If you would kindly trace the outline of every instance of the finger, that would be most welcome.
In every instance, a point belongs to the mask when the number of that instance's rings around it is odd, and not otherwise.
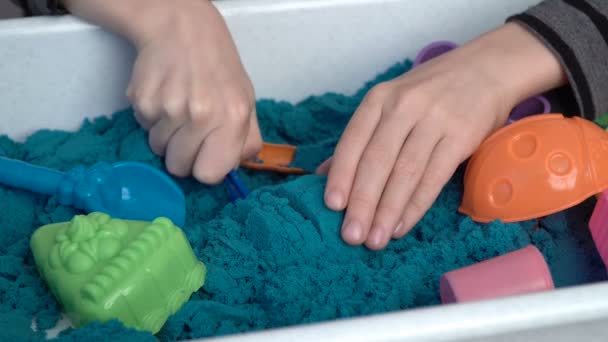
[[[143,117],[144,116],[137,111],[136,111],[134,105],[133,107],[133,111],[134,117],[136,121],[140,126],[142,129],[146,130],[150,130],[152,126],[149,126],[146,119]]]
[[[217,107],[218,102],[221,101],[221,90],[209,86],[208,82],[205,82],[207,78],[198,76],[200,77],[193,77],[190,79],[191,85],[188,101],[187,115],[192,124],[199,126],[203,125],[210,120],[210,116]],[[198,75],[197,71],[193,71],[194,74]]]
[[[150,148],[156,155],[160,156],[164,156],[166,151],[167,146],[170,140],[178,130],[180,128],[184,125],[184,121],[176,121],[169,117],[165,117],[155,124],[150,130],[148,139]]]
[[[331,163],[332,159],[331,157],[327,159],[317,167],[315,173],[319,175],[327,175],[328,172],[331,167]]]
[[[443,138],[437,145],[433,152],[424,175],[411,198],[407,203],[397,230],[393,233],[393,238],[401,238],[421,219],[436,199],[445,185],[450,179],[458,167],[467,157],[464,152],[463,146],[453,139]]]
[[[166,79],[162,87],[162,100],[163,114],[157,123],[150,129],[149,140],[150,147],[155,154],[162,156],[165,154],[168,142],[181,126],[185,125],[185,114],[187,110],[185,94],[183,90],[184,86],[183,82],[184,78],[179,76],[180,72],[172,72]]]
[[[139,69],[141,68],[140,63],[139,64],[137,60],[136,61],[134,65],[128,85],[125,93],[128,99],[132,102],[134,102],[135,96],[135,90],[138,84],[142,83],[141,76],[142,78],[142,74]]]
[[[153,126],[162,118],[163,110],[159,100],[151,99],[156,95],[151,95],[144,98],[136,100],[133,104],[134,111],[137,115],[135,116],[136,120],[141,127],[145,130],[149,130]]]
[[[243,127],[228,124],[224,124],[217,129],[212,131],[205,139],[196,157],[193,169],[193,175],[200,181],[207,184],[216,184],[222,180],[234,167],[238,162],[241,156],[242,147],[244,142],[243,135],[245,131]]]
[[[413,123],[412,117],[389,108],[389,110],[383,110],[382,117],[357,166],[355,179],[349,197],[347,210],[342,231],[342,236],[348,243],[355,244],[363,243],[367,239],[378,203],[381,197],[388,179],[406,138],[412,129]],[[389,240],[391,233],[377,229],[373,246],[376,240]],[[377,235],[383,232],[386,236]]]
[[[162,86],[162,107],[164,111],[163,117],[168,117],[172,119],[172,121],[179,122],[185,122],[188,112],[188,106],[187,89],[189,89],[189,77],[184,74],[183,68],[178,68],[172,70],[166,78]]]
[[[150,72],[142,67],[141,64],[136,64],[131,81],[127,89],[127,95],[131,103],[136,114],[135,117],[137,121],[143,129],[148,130],[156,123],[160,120],[163,110],[159,94],[161,85],[164,77],[160,72]]]
[[[168,171],[174,175],[181,177],[191,176],[195,159],[204,140],[218,125],[210,121],[206,124],[200,125],[193,125],[190,121],[186,121],[170,139],[167,145],[165,161]]]
[[[257,115],[255,108],[254,108],[250,117],[250,122],[248,128],[248,132],[242,151],[241,156],[241,160],[249,160],[253,158],[260,152],[262,145],[262,139],[258,122]]]
[[[337,145],[332,158],[332,166],[328,173],[328,178],[325,193],[325,201],[327,206],[333,210],[343,210],[346,206],[359,161],[380,119],[382,102],[384,98],[386,90],[377,87],[371,90],[364,99],[353,115],[341,137]]]
[[[392,169],[373,219],[373,224],[366,245],[371,249],[380,249],[385,247],[392,235],[407,203],[422,178],[432,153],[440,138],[440,134],[432,123],[427,120],[415,126],[406,140],[395,163],[391,164]]]

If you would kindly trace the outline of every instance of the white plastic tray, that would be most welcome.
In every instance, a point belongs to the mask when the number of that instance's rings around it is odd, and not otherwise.
[[[503,22],[506,17],[538,2],[534,0],[489,1],[485,0],[233,0],[216,3],[225,17],[256,88],[257,97],[298,101],[310,95],[330,91],[352,93],[368,80],[394,63],[414,54],[431,40],[447,39],[461,43]],[[58,18],[31,18],[0,21],[0,132],[20,141],[39,128],[76,130],[84,118],[110,114],[129,105],[124,95],[134,56],[131,46],[114,35],[70,17]],[[595,284],[531,295],[477,303],[443,306],[225,337],[218,340],[261,341],[327,341],[332,340],[371,341],[570,341],[575,339],[587,341],[606,341],[605,332],[608,325],[608,284]]]

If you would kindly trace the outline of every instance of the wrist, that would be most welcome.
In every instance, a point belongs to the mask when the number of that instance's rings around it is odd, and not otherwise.
[[[498,84],[501,90],[503,97],[511,107],[530,97],[558,87],[566,83],[567,79],[565,72],[558,58],[534,35],[518,24],[514,23],[508,23],[464,45],[462,51],[463,57],[473,61],[478,70]]]
[[[160,0],[127,0],[119,1],[97,0],[63,0],[64,4],[69,11],[75,15],[83,18],[121,35],[139,47],[147,41],[162,32],[173,27],[177,27],[185,16],[191,16],[195,13],[202,21],[205,14],[200,10],[215,9],[209,0],[176,0],[172,1]]]
[[[123,36],[132,41],[136,38],[137,26],[139,23],[139,12],[148,11],[148,7],[143,0],[114,1],[100,0],[63,0],[64,6],[73,14],[90,22],[101,26],[107,29]],[[150,1],[151,4],[158,1]]]

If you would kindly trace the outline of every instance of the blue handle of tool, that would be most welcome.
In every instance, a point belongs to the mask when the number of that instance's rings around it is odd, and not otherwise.
[[[237,170],[231,170],[224,180],[224,184],[228,190],[231,202],[233,202],[240,198],[240,199],[244,199],[248,195],[250,191],[240,177]]]
[[[64,178],[64,173],[49,168],[38,166],[21,161],[4,157],[0,157],[0,184],[7,186],[26,190],[40,194],[49,195],[55,195]]]

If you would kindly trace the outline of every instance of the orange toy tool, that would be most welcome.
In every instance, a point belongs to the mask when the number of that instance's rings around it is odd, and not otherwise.
[[[296,147],[291,145],[277,144],[263,143],[262,149],[257,156],[257,160],[253,161],[246,161],[241,163],[242,167],[251,169],[272,171],[281,173],[292,174],[307,174],[306,170],[299,168],[289,167],[294,158],[296,150]]]
[[[484,141],[470,160],[464,176],[464,195],[459,211],[480,222],[488,222],[496,219],[506,222],[514,222],[536,218],[555,213],[578,204],[588,198],[608,188],[608,133],[592,122],[577,117],[567,118],[560,114],[543,114],[521,120],[499,130]]]

